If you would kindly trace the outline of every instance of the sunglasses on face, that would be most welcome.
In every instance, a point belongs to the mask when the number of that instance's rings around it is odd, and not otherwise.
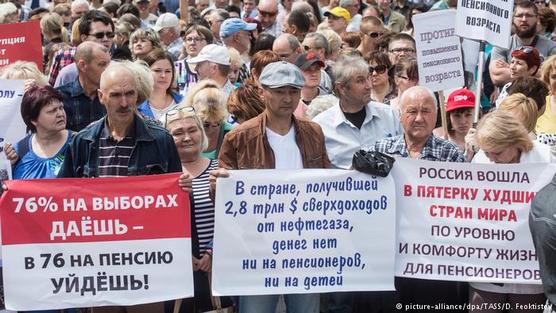
[[[277,12],[273,12],[263,11],[260,10],[258,11],[261,16],[266,17],[273,17],[277,15]]]
[[[96,38],[97,39],[103,39],[106,35],[106,38],[113,38],[115,37],[115,33],[113,32],[99,32],[95,33],[89,34],[89,36],[92,36]]]
[[[369,33],[366,33],[364,34],[372,38],[377,38],[383,35],[383,33],[379,32],[373,32]]]
[[[382,74],[386,72],[387,68],[385,65],[378,65],[374,67],[370,66],[369,67],[369,74],[373,74],[373,72],[376,72],[378,74]]]

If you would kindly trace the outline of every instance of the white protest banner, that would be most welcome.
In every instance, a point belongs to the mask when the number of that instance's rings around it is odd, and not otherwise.
[[[17,310],[46,310],[113,305],[132,305],[165,301],[193,296],[193,280],[189,201],[187,194],[180,189],[177,183],[180,173],[160,175],[110,178],[16,180],[6,181],[7,189],[0,200],[2,228],[3,279],[6,308]]]
[[[252,295],[310,293],[342,291],[394,290],[395,202],[393,178],[377,178],[355,171],[323,169],[306,169],[302,170],[246,170],[230,171],[230,178],[218,179],[216,191],[216,212],[212,287],[214,295]]]
[[[7,160],[3,149],[5,144],[10,143],[15,144],[25,136],[26,132],[26,126],[21,117],[20,108],[23,95],[24,84],[24,80],[10,80],[0,79],[0,150],[0,160]]]
[[[514,0],[462,0],[458,1],[456,21],[456,34],[461,37],[484,41],[499,47],[508,49],[511,35],[511,27],[513,12]]]
[[[464,79],[463,62],[459,37],[456,36],[454,31],[455,25],[454,21],[456,12],[453,10],[440,10],[421,14],[419,14],[413,17],[417,52],[419,78],[419,84],[427,87],[433,91],[438,91],[453,88],[464,86]]]
[[[397,242],[396,275],[424,279],[503,283],[517,283],[540,284],[540,279],[536,255],[528,225],[528,216],[531,202],[536,192],[549,183],[556,171],[556,166],[545,164],[477,164],[437,162],[397,159],[392,173],[396,182],[397,194],[398,233]]]

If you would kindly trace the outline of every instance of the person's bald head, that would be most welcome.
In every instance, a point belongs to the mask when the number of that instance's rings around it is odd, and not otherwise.
[[[108,66],[102,74],[100,80],[100,89],[104,90],[108,88],[113,84],[120,81],[126,80],[130,80],[135,87],[135,81],[134,74],[132,70],[129,66],[122,62],[123,63],[113,63]]]
[[[257,8],[259,13],[258,17],[263,27],[266,28],[270,27],[276,22],[276,18],[278,13],[278,0],[261,0]]]
[[[90,41],[85,41],[76,47],[75,58],[76,62],[82,60],[89,64],[95,57],[99,53],[109,53],[108,48],[98,43]]]
[[[415,86],[406,90],[402,95],[400,99],[400,121],[403,127],[406,140],[409,140],[413,142],[425,142],[431,135],[436,123],[437,113],[437,101],[432,91],[425,87],[421,86]]]
[[[283,33],[274,41],[273,45],[272,50],[278,54],[282,59],[291,63],[295,63],[295,60],[301,52],[301,45],[299,41],[296,36],[287,33]]]

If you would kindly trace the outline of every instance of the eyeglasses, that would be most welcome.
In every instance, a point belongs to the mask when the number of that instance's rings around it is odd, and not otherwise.
[[[415,49],[411,48],[395,48],[388,51],[391,53],[397,54],[406,53],[415,53]]]
[[[185,38],[185,41],[189,43],[194,43],[201,42],[207,39],[203,38],[197,37],[188,37],[190,38]]]
[[[387,66],[385,65],[378,65],[374,67],[370,66],[369,67],[369,74],[373,74],[373,72],[376,72],[378,74],[382,74],[386,72],[387,68]]]
[[[383,35],[383,33],[381,32],[373,32],[369,33],[366,33],[364,34],[372,38],[377,38]]]
[[[266,17],[272,17],[276,16],[278,12],[271,12],[259,10],[258,12],[261,16]]]
[[[106,36],[108,38],[113,38],[115,37],[115,33],[113,32],[99,32],[95,33],[89,34],[89,36],[92,36],[96,38],[97,39],[102,39]]]
[[[183,117],[183,115],[191,114],[195,115],[196,113],[194,108],[192,107],[178,107],[168,111],[165,115],[165,127],[166,129],[169,123],[174,121]]]
[[[529,19],[537,17],[537,15],[532,14],[528,14],[522,13],[520,14],[518,14],[514,15],[514,18],[520,19],[524,18]]]

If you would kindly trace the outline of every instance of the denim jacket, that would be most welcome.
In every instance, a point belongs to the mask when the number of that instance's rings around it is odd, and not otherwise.
[[[128,173],[129,176],[147,175],[177,172],[181,172],[182,170],[180,159],[176,147],[172,138],[167,131],[151,122],[142,120],[137,114],[134,119],[135,131],[135,145],[129,162]],[[57,177],[98,177],[98,168],[99,162],[98,155],[100,134],[105,124],[106,116],[92,123],[76,135],[66,152],[64,161]]]

